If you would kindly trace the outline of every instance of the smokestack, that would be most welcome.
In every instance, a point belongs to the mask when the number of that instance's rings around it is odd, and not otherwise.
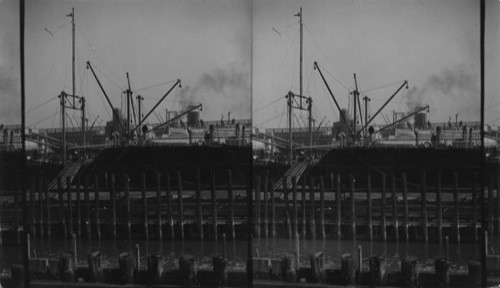
[[[8,143],[8,131],[6,128],[3,132],[3,143],[6,144]]]
[[[189,137],[189,145],[192,145],[192,132],[190,128],[187,129],[187,130]]]
[[[239,139],[240,135],[239,136],[240,132],[240,125],[238,124],[236,124],[235,131],[235,138],[238,139]]]
[[[14,132],[12,129],[10,132],[10,150],[13,151],[14,149],[14,143],[13,145],[14,139]]]
[[[464,125],[462,129],[462,135],[463,133],[462,138],[462,139],[464,142],[467,141],[467,127]]]
[[[243,124],[242,129],[242,136],[241,140],[242,142],[242,146],[245,146],[245,127]]]
[[[440,145],[441,141],[441,128],[442,127],[438,126],[436,128],[436,147]]]
[[[209,125],[210,137],[209,142],[210,142],[209,144],[213,142],[214,136],[214,125],[212,124]]]
[[[420,146],[419,145],[419,134],[417,130],[414,130],[415,135],[416,147]]]
[[[469,147],[471,148],[473,147],[472,142],[473,133],[472,126],[469,130]]]

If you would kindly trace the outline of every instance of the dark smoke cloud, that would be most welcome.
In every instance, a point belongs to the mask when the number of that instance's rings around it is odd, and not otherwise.
[[[21,120],[20,101],[19,63],[17,60],[19,59],[18,42],[15,41],[15,36],[9,33],[2,36],[2,53],[0,56],[0,102],[1,100],[0,109],[0,124],[20,124]]]
[[[227,69],[222,69],[218,68],[209,73],[205,73],[199,78],[194,86],[184,85],[181,91],[186,106],[201,103],[203,104],[203,119],[208,120],[219,120],[222,114],[226,117],[228,112],[231,112],[231,118],[241,119],[250,117],[251,108],[250,81],[249,74],[235,67]]]
[[[415,86],[411,87],[407,93],[409,110],[414,110],[419,107],[430,105],[430,118],[439,121],[444,121],[458,113],[460,118],[467,120],[478,120],[480,90],[478,76],[467,72],[466,68],[461,66],[453,70],[446,70],[439,74],[434,74],[428,77],[423,88],[419,88]]]

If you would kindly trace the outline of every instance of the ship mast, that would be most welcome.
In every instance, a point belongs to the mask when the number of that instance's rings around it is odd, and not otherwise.
[[[291,162],[293,159],[292,131],[293,121],[293,108],[301,110],[308,110],[308,121],[309,143],[309,153],[312,157],[312,120],[312,97],[305,97],[303,94],[303,27],[302,10],[301,6],[298,13],[293,16],[299,17],[300,44],[299,70],[299,94],[297,95],[290,92],[286,95],[287,101],[288,111],[288,126],[289,130],[288,134],[288,139],[289,161]],[[293,106],[296,95],[299,99],[297,106]],[[307,107],[305,106],[307,103]]]

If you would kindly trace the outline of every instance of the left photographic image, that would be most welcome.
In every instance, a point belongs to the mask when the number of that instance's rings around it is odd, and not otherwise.
[[[115,1],[53,0],[31,1],[4,0],[0,2],[0,98],[0,198],[0,285],[6,286],[39,281],[87,282],[113,284],[226,285],[236,287],[247,285],[248,233],[248,191],[252,190],[251,103],[251,2],[246,0],[168,1]]]

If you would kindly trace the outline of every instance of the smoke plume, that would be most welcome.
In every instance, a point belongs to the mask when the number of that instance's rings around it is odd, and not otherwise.
[[[423,88],[419,88],[413,85],[407,92],[409,110],[413,111],[418,108],[426,105],[430,106],[429,119],[436,121],[446,121],[450,117],[454,118],[455,114],[459,114],[459,118],[468,121],[473,121],[478,120],[480,87],[477,75],[470,73],[463,67],[458,67],[457,69],[451,70],[446,70],[439,74],[434,74],[428,77]]]
[[[246,119],[250,117],[251,108],[250,81],[249,74],[235,67],[231,67],[228,69],[222,69],[218,68],[209,73],[205,73],[199,78],[194,86],[184,85],[181,91],[186,106],[201,103],[203,104],[203,120],[219,120],[223,114],[226,120],[227,112],[231,112],[231,118],[240,119]]]

